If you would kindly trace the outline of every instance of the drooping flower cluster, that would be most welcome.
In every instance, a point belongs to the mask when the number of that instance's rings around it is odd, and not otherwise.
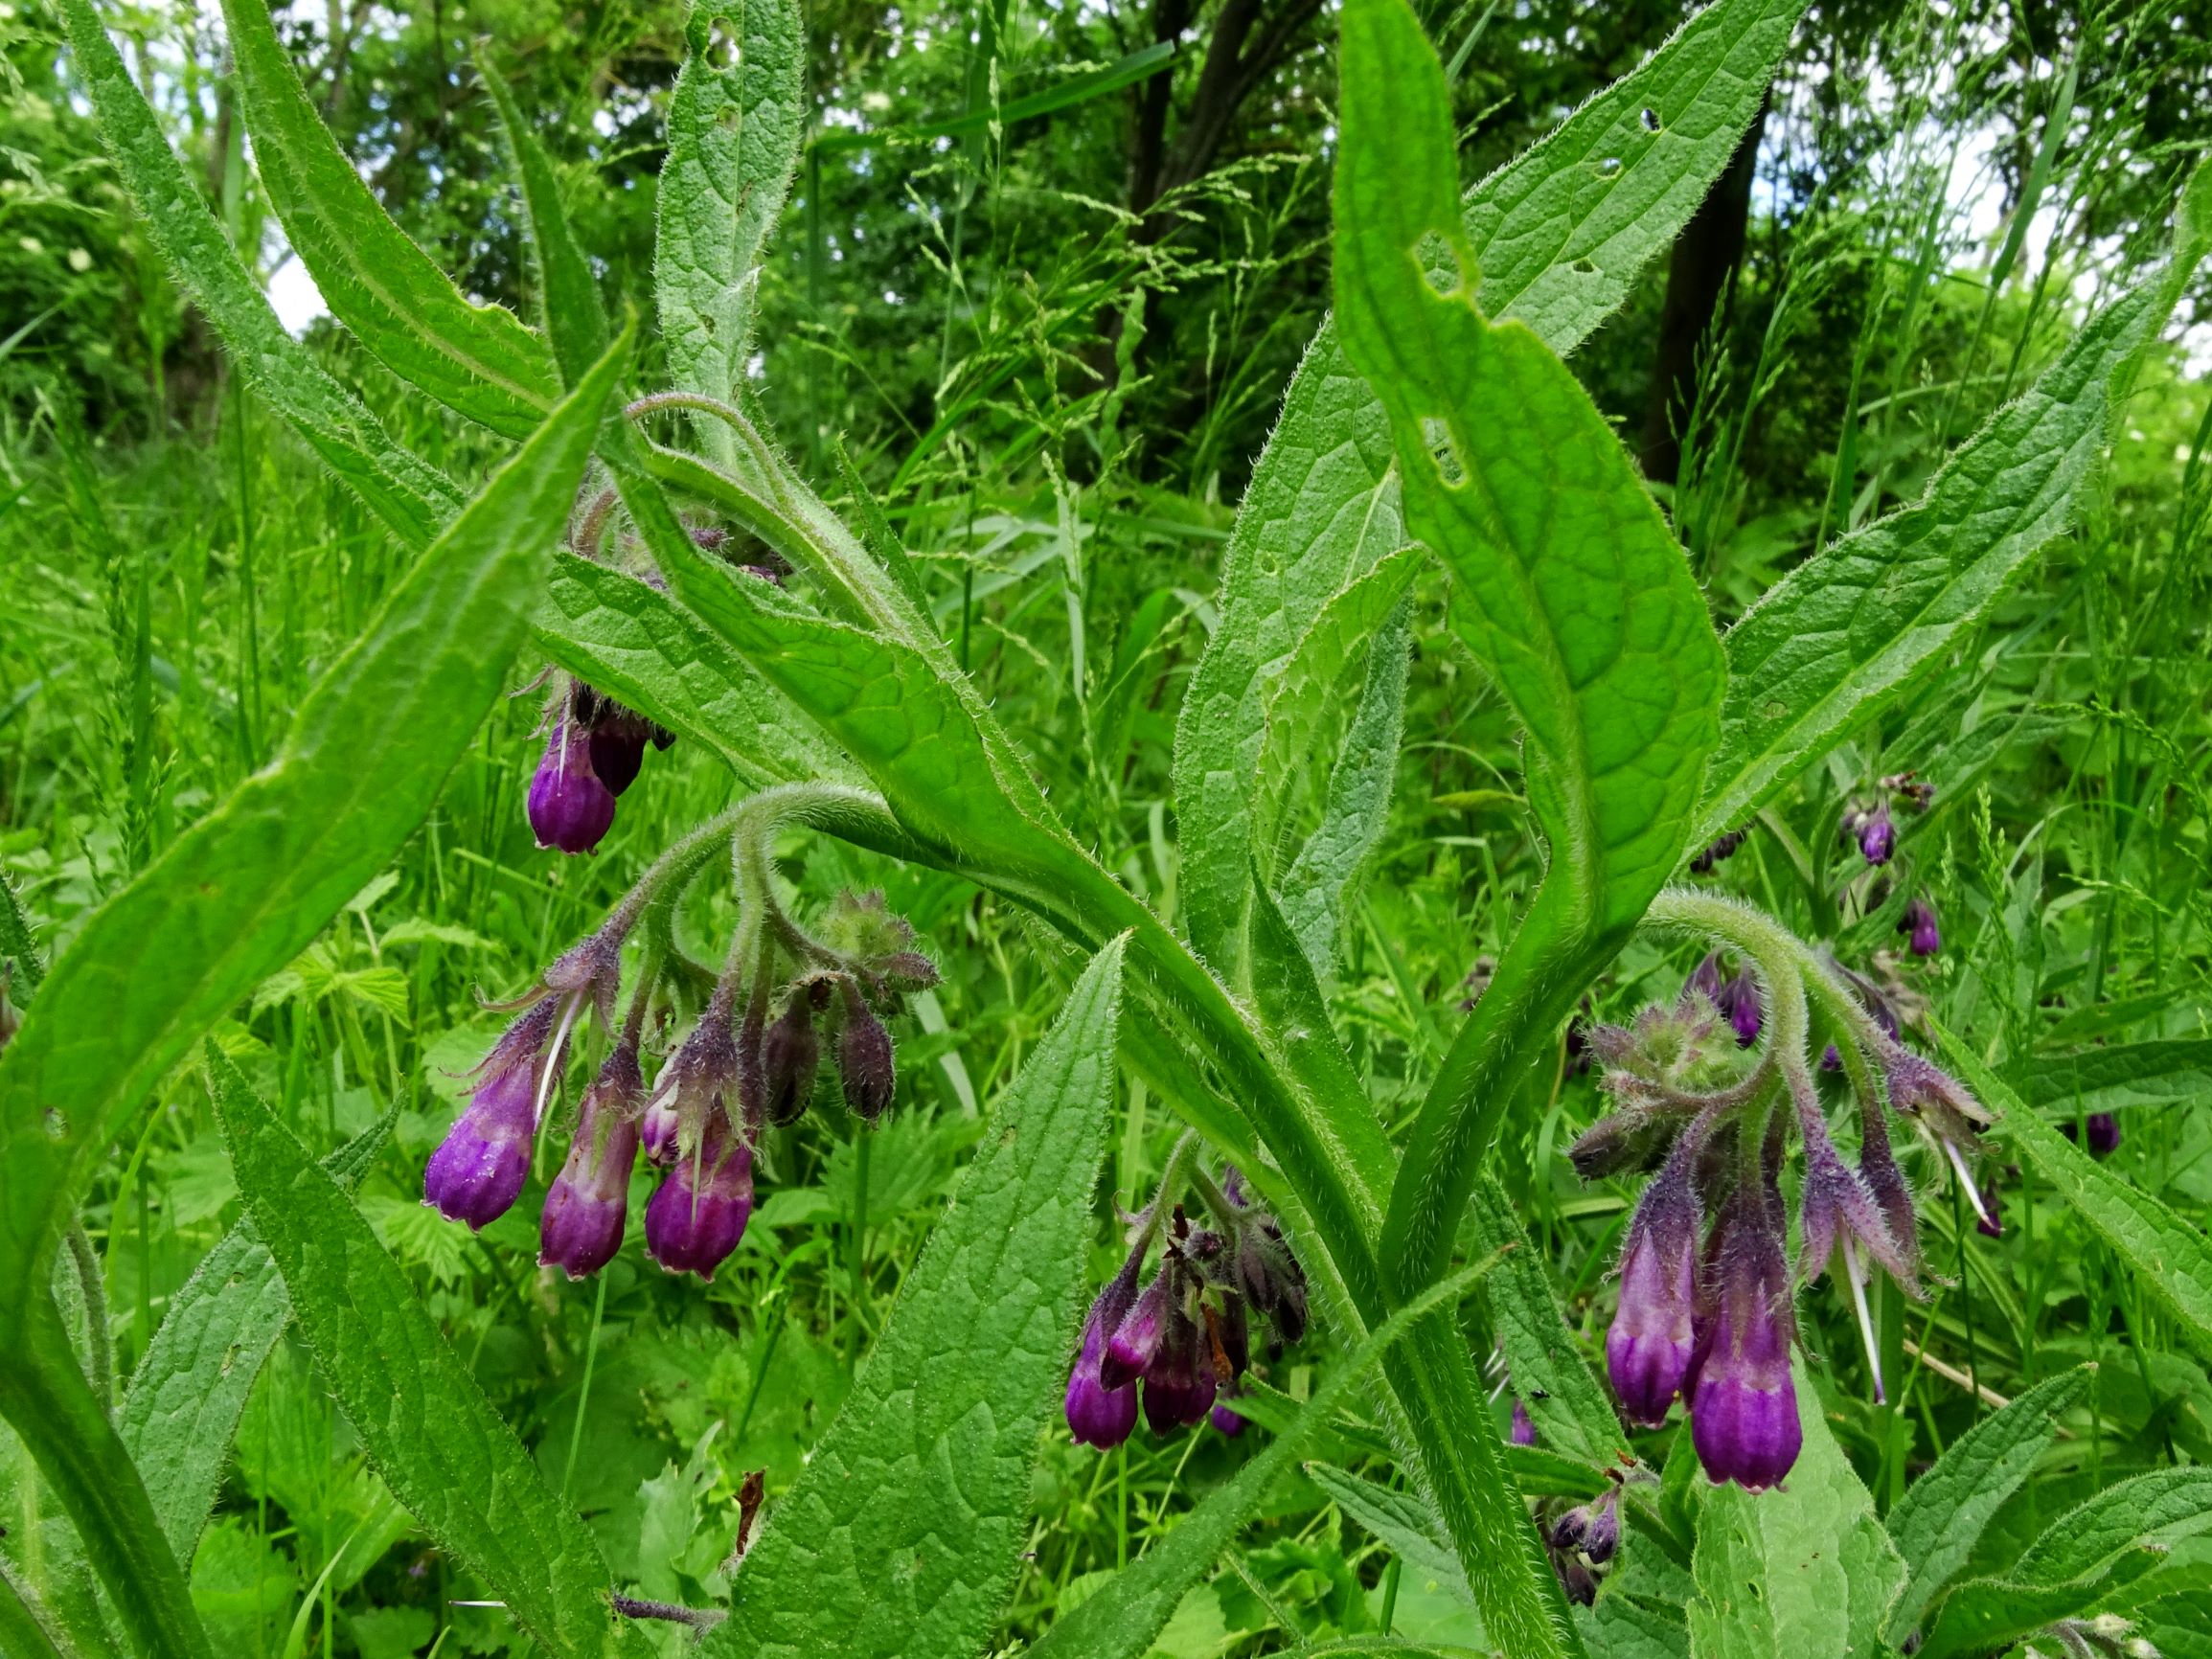
[[[471,1100],[425,1170],[424,1203],[478,1230],[507,1212],[520,1194],[572,1039],[590,1013],[613,1039],[578,1108],[564,1162],[548,1189],[540,1221],[540,1261],[578,1279],[603,1268],[617,1253],[626,1229],[629,1183],[639,1153],[666,1171],[645,1208],[647,1253],[666,1270],[709,1278],[739,1245],[753,1207],[754,1149],[764,1125],[794,1123],[812,1102],[822,1045],[817,1021],[832,1033],[847,1104],[872,1123],[893,1100],[896,1057],[882,1014],[897,1009],[901,993],[935,984],[936,969],[878,894],[840,899],[820,941],[785,916],[758,870],[747,882],[731,962],[648,1092],[640,1055],[650,1009],[680,992],[681,975],[663,972],[674,958],[668,919],[677,896],[707,856],[733,839],[728,819],[673,848],[597,932],[549,966],[480,1069]],[[625,943],[634,931],[644,936],[639,971],[619,1029],[614,1020]],[[740,858],[764,856],[761,845],[739,832]]]
[[[1625,1415],[1638,1425],[1658,1426],[1677,1398],[1688,1407],[1694,1446],[1709,1477],[1756,1490],[1780,1483],[1797,1459],[1801,1437],[1791,1365],[1794,1284],[1831,1271],[1853,1300],[1879,1397],[1882,1389],[1865,1291],[1877,1266],[1910,1295],[1919,1295],[1919,1244],[1910,1193],[1890,1147],[1889,1123],[1899,1116],[1915,1125],[1955,1170],[1977,1214],[1985,1214],[1966,1160],[1988,1116],[1958,1082],[1901,1043],[1896,1011],[1879,988],[1801,943],[1746,905],[1683,891],[1663,896],[1653,917],[1713,936],[1740,951],[1745,965],[1726,977],[1719,952],[1699,963],[1676,1003],[1646,1009],[1630,1027],[1593,1026],[1586,1036],[1613,1107],[1570,1150],[1584,1178],[1651,1171],[1621,1249],[1619,1307],[1607,1339],[1608,1371]],[[1812,1057],[1816,1015],[1834,1068],[1844,1074],[1857,1132],[1855,1163],[1836,1146]],[[1789,1214],[1781,1177],[1792,1141],[1803,1164],[1797,1203],[1800,1248],[1793,1274],[1788,1256]],[[1736,1052],[1765,1040],[1748,1059]]]
[[[1226,1435],[1241,1433],[1244,1419],[1229,1405],[1250,1362],[1250,1317],[1264,1316],[1274,1329],[1273,1348],[1299,1340],[1308,1323],[1306,1282],[1274,1216],[1253,1202],[1234,1167],[1217,1187],[1194,1167],[1187,1139],[1172,1161],[1152,1205],[1135,1219],[1130,1255],[1095,1301],[1086,1320],[1065,1396],[1065,1417],[1076,1441],[1104,1449],[1123,1443],[1134,1429],[1140,1404],[1152,1432],[1163,1435],[1208,1418]],[[1202,1197],[1216,1226],[1194,1226],[1173,1191],[1185,1179]],[[1142,1284],[1143,1265],[1156,1237],[1163,1245],[1153,1278]]]
[[[527,814],[539,846],[574,855],[593,851],[612,826],[618,798],[638,776],[647,745],[665,750],[673,742],[673,735],[580,680],[567,683],[556,694],[549,709],[547,744],[527,792]]]

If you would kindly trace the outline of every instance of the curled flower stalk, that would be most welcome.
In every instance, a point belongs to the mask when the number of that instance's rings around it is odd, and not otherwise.
[[[1911,1193],[1891,1147],[1891,1119],[1912,1123],[1960,1181],[1977,1214],[1986,1214],[1968,1161],[1990,1117],[1956,1080],[1902,1044],[1898,1016],[1881,990],[1741,901],[1676,888],[1652,905],[1652,924],[1690,933],[1717,947],[1699,963],[1675,1003],[1646,1009],[1630,1026],[1593,1026],[1586,1036],[1612,1109],[1578,1141],[1569,1154],[1585,1177],[1652,1172],[1627,1230],[1618,1267],[1620,1297],[1607,1342],[1608,1375],[1626,1417],[1644,1427],[1662,1424],[1676,1398],[1688,1409],[1694,1446],[1710,1478],[1759,1489],[1781,1483],[1794,1464],[1801,1443],[1792,1369],[1796,1287],[1827,1274],[1848,1299],[1864,1345],[1876,1398],[1886,1398],[1867,1290],[1877,1270],[1918,1299],[1921,1257]],[[1856,1155],[1837,1140],[1818,1077],[1824,1069],[1841,1072]],[[1795,1260],[1782,1177],[1795,1147]],[[1734,975],[1723,972],[1723,950],[1741,960]]]
[[[764,1125],[793,1124],[811,1104],[826,1028],[855,1114],[872,1123],[893,1103],[896,1052],[887,1023],[906,993],[937,983],[936,966],[916,947],[913,929],[876,895],[840,898],[817,939],[784,909],[769,875],[770,847],[785,828],[868,807],[875,799],[838,785],[796,784],[763,791],[669,847],[597,930],[551,963],[509,1008],[522,1011],[484,1063],[472,1102],[429,1163],[424,1201],[477,1229],[505,1213],[520,1194],[571,1047],[596,1023],[612,1040],[577,1108],[563,1162],[539,1215],[540,1262],[579,1279],[600,1270],[618,1253],[627,1222],[629,1183],[639,1159],[664,1171],[644,1211],[647,1254],[667,1271],[709,1280],[741,1242],[754,1205],[755,1145]],[[711,974],[676,949],[672,921],[676,903],[726,848],[739,915],[722,970]],[[670,1022],[683,1032],[648,1086],[644,1069],[649,1032]],[[623,1018],[626,946],[639,942]]]

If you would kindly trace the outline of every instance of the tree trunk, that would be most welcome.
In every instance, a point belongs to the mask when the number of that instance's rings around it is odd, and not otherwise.
[[[1764,106],[1704,202],[1682,229],[1672,248],[1653,383],[1638,450],[1647,478],[1671,484],[1676,481],[1681,458],[1678,434],[1691,410],[1696,389],[1699,351],[1719,311],[1745,250],[1751,191],[1766,115]]]

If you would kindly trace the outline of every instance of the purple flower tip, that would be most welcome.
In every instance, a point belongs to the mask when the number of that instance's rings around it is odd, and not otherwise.
[[[505,1067],[488,1077],[429,1161],[424,1176],[424,1201],[447,1219],[461,1221],[477,1231],[505,1213],[514,1203],[528,1171],[533,1135],[535,1066],[524,1063]]]
[[[2120,1126],[2114,1114],[2108,1112],[2098,1112],[2087,1115],[2087,1148],[2092,1155],[2101,1158],[2109,1155],[2117,1149],[2122,1138]]]
[[[1739,1197],[1739,1212],[1722,1222],[1724,1233],[1718,1255],[1719,1294],[1689,1398],[1694,1447],[1709,1478],[1717,1484],[1732,1480],[1753,1492],[1778,1485],[1791,1469],[1801,1449],[1802,1432],[1790,1366],[1792,1321],[1781,1247],[1767,1219]]]
[[[1523,1402],[1516,1397],[1513,1403],[1509,1435],[1511,1443],[1523,1446],[1534,1446],[1537,1439],[1535,1425]]]
[[[707,1281],[740,1243],[753,1205],[752,1151],[731,1132],[725,1121],[711,1122],[697,1156],[680,1158],[649,1200],[645,1221],[648,1254],[670,1273],[691,1272]]]
[[[1652,1428],[1661,1424],[1688,1372],[1693,1354],[1696,1267],[1694,1254],[1695,1202],[1686,1184],[1670,1169],[1648,1188],[1632,1224],[1623,1259],[1619,1306],[1606,1341],[1608,1375],[1625,1413],[1632,1422]]]
[[[591,1092],[586,1096],[566,1162],[549,1191],[541,1216],[539,1263],[559,1266],[573,1281],[603,1268],[618,1251],[626,1226],[628,1181],[639,1146],[638,1125],[633,1113],[637,1085],[635,1054],[619,1047],[609,1057]]]
[[[1908,947],[1913,955],[1924,959],[1937,954],[1941,947],[1941,937],[1937,915],[1932,907],[1924,898],[1912,898],[1896,931],[1908,934]]]
[[[1877,807],[1859,827],[1858,836],[1859,849],[1866,863],[1875,866],[1886,865],[1895,851],[1894,829],[1886,803]]]
[[[1210,1417],[1213,1426],[1225,1437],[1235,1438],[1243,1432],[1246,1420],[1227,1404],[1217,1402],[1211,1409]]]
[[[1065,1398],[1065,1417],[1075,1442],[1107,1449],[1123,1443],[1133,1430],[1138,1411],[1138,1394],[1132,1380],[1110,1388],[1100,1375],[1109,1336],[1124,1319],[1134,1298],[1138,1260],[1133,1260],[1102,1290],[1086,1320],[1081,1348],[1071,1372]]]
[[[564,711],[558,719],[528,791],[527,807],[529,819],[539,847],[557,849],[571,855],[589,852],[597,846],[611,826],[616,810],[615,797],[593,770],[589,733],[572,721]]]

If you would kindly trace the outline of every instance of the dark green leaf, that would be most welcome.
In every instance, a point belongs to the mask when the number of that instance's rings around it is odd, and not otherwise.
[[[393,372],[468,418],[510,437],[528,437],[560,394],[560,383],[547,344],[502,307],[473,305],[411,239],[393,223],[322,123],[306,95],[262,0],[223,0],[230,46],[258,170],[296,251],[332,311]]]
[[[494,102],[511,161],[519,181],[533,281],[544,330],[564,382],[573,384],[602,358],[607,348],[609,327],[591,265],[567,218],[559,178],[550,156],[514,102],[512,92],[486,54],[479,53],[477,70]]]
[[[1060,1404],[1080,1313],[1091,1203],[1111,1114],[1124,941],[1103,950],[993,1115],[988,1138],[902,1285],[891,1317],[839,1413],[732,1584],[732,1617],[707,1640],[706,1659],[741,1655],[897,1655],[903,1659],[968,1659],[986,1648],[1017,1572],[1042,1433]]]
[[[1935,1466],[1910,1484],[1887,1518],[1887,1529],[1907,1567],[1906,1579],[1886,1621],[1888,1638],[1902,1644],[1942,1589],[1966,1565],[1987,1523],[2026,1480],[2043,1452],[2056,1441],[2059,1416],[2082,1397],[2094,1367],[2079,1367],[2048,1379],[2013,1400],[2004,1410],[1978,1422],[1947,1449]]]
[[[608,1600],[609,1575],[587,1530],[546,1486],[528,1451],[494,1412],[467,1367],[453,1353],[401,1270],[336,1182],[251,1091],[227,1057],[211,1042],[205,1051],[213,1092],[242,1193],[285,1284],[299,1327],[379,1476],[432,1537],[480,1577],[523,1629],[559,1659],[643,1648],[617,1626]]]
[[[2174,1103],[2212,1097],[2212,1039],[2174,1039],[2087,1049],[2070,1055],[2039,1055],[2007,1064],[2001,1075],[2026,1103],[2061,1113],[2111,1111],[2125,1107]]]
[[[1430,1583],[1472,1607],[1471,1594],[1448,1534],[1430,1507],[1415,1491],[1392,1489],[1325,1465],[1309,1465],[1305,1472],[1347,1515],[1388,1547],[1417,1582]]]
[[[155,118],[87,0],[64,0],[63,9],[75,58],[118,169],[167,263],[221,336],[233,361],[260,395],[289,419],[319,456],[411,549],[428,546],[460,500],[448,480],[391,440],[359,399],[333,380],[284,329],[173,154]]]

